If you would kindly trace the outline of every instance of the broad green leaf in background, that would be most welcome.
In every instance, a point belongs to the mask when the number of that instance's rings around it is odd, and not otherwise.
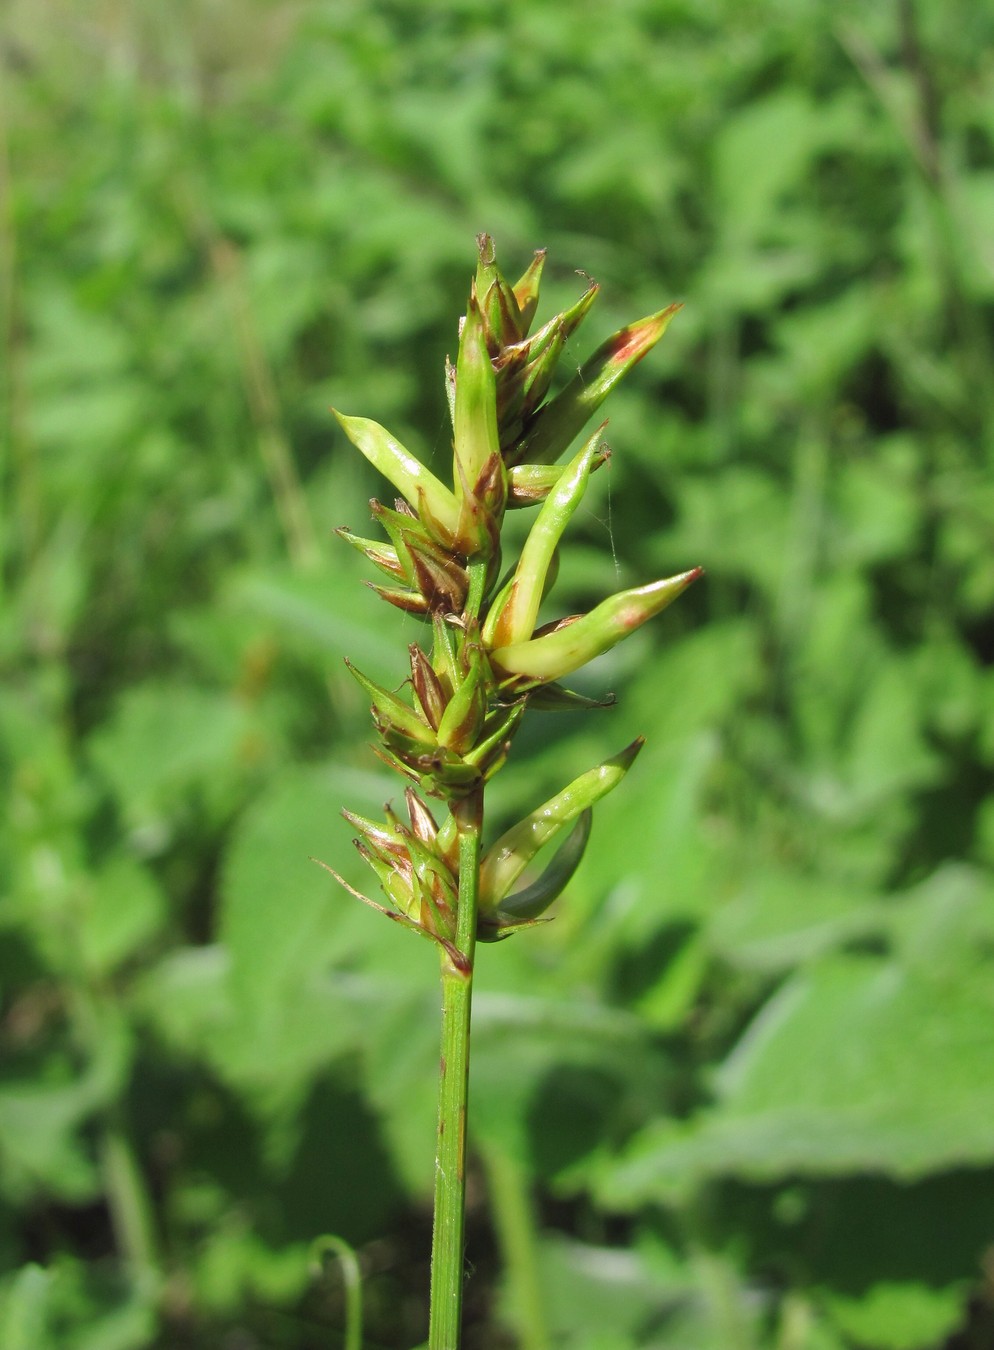
[[[731,965],[764,972],[780,973],[860,938],[882,933],[887,923],[881,900],[871,891],[864,891],[844,878],[813,876],[770,863],[753,868],[734,894],[716,904],[706,926],[710,948]]]
[[[714,1185],[699,1211],[716,1245],[767,1277],[798,1281],[804,1271],[805,1300],[818,1325],[834,1329],[847,1341],[881,1350],[906,1350],[939,1343],[962,1323],[964,1300],[985,1259],[994,1229],[991,1219],[994,1169],[961,1169],[935,1174],[913,1184],[865,1175],[815,1181],[793,1178],[787,1186]]]
[[[142,853],[155,855],[171,843],[177,828],[196,802],[209,821],[223,820],[237,802],[264,749],[249,706],[234,695],[175,682],[138,685],[124,697],[113,718],[89,739],[93,763],[112,791],[134,847]]]
[[[44,1345],[43,1332],[45,1317],[45,1308],[52,1276],[38,1265],[24,1265],[17,1273],[7,1279],[0,1291],[0,1328],[3,1344],[10,1350],[33,1350]]]
[[[846,1336],[858,1344],[895,1350],[914,1350],[923,1345],[940,1344],[942,1338],[955,1332],[961,1323],[963,1301],[970,1287],[970,1277],[965,1273],[962,1279],[937,1292],[923,1284],[892,1284],[882,1281],[866,1296],[858,1298],[830,1291],[825,1300],[833,1320]]]
[[[994,1051],[994,984],[990,961],[935,976],[920,967],[907,968],[869,956],[835,956],[791,978],[759,1014],[715,1079],[717,1103],[689,1121],[649,1127],[604,1178],[604,1196],[619,1204],[683,1193],[707,1175],[763,1180],[799,1173],[821,1175],[863,1170],[912,1179],[935,1169],[986,1163],[994,1158],[994,1083],[987,1069]]]
[[[84,1269],[61,1260],[43,1271],[38,1265],[25,1265],[0,1292],[0,1330],[5,1350],[123,1350],[142,1350],[154,1334],[156,1317],[151,1301],[139,1294],[127,1295],[111,1281],[94,1274],[89,1280]]]
[[[568,1241],[549,1235],[540,1248],[540,1284],[544,1292],[547,1317],[552,1335],[579,1350],[622,1350],[650,1344],[645,1334],[652,1325],[665,1325],[679,1306],[693,1296],[693,1285],[675,1270],[673,1284],[667,1284],[638,1251]]]
[[[351,961],[360,939],[362,907],[340,890],[310,858],[327,852],[338,862],[348,848],[348,835],[339,815],[341,801],[369,793],[369,781],[354,773],[329,766],[286,770],[242,819],[226,857],[221,885],[220,936],[230,962],[228,973],[233,1008],[242,1030],[243,1054],[265,1080],[298,1079],[312,1067],[356,1043],[359,1013],[330,1015],[327,968]]]
[[[79,925],[80,947],[85,968],[96,978],[108,975],[128,959],[148,951],[149,946],[161,933],[166,917],[165,898],[149,872],[134,860],[125,856],[118,856],[87,880]]]
[[[548,1177],[567,1188],[575,1187],[592,1153],[609,1148],[632,1112],[638,1112],[645,1099],[659,1098],[667,1075],[668,1063],[652,1044],[643,1023],[633,1015],[595,1003],[485,992],[476,998],[470,1124],[474,1134],[526,1166],[531,1174]]]
[[[100,1017],[91,1060],[78,1072],[53,1060],[49,1066],[49,1080],[8,1077],[0,1081],[0,1155],[6,1195],[21,1201],[48,1194],[76,1202],[91,1200],[98,1192],[99,1178],[85,1130],[98,1112],[105,1111],[119,1096],[127,1079],[131,1050],[129,1029],[117,1010],[104,1009]]]
[[[404,642],[416,639],[421,627],[393,613],[380,614],[374,624],[367,618],[359,574],[347,558],[303,575],[282,573],[269,568],[265,574],[244,573],[235,578],[228,602],[275,631],[278,635],[315,655],[334,669],[346,654],[373,678],[395,681],[403,670]]]

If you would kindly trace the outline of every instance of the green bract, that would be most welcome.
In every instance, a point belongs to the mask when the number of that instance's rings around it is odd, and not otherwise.
[[[491,654],[494,670],[507,675],[509,683],[527,686],[556,680],[575,671],[612,647],[670,604],[702,573],[698,568],[642,587],[620,592],[604,601],[588,614],[566,620],[551,633],[496,648]]]
[[[560,539],[572,515],[584,494],[597,450],[600,433],[599,429],[562,473],[547,497],[524,546],[513,578],[494,604],[483,628],[484,638],[491,647],[500,647],[529,638],[534,630],[540,604],[546,589],[546,579]]]
[[[500,456],[497,428],[495,374],[487,349],[483,318],[480,312],[474,287],[461,335],[456,372],[454,415],[454,487],[457,500],[475,488],[493,458],[499,462]]]
[[[335,413],[348,438],[402,495],[391,509],[374,500],[370,509],[388,538],[381,542],[338,531],[391,582],[372,586],[389,603],[431,620],[428,641],[410,646],[410,689],[385,690],[350,668],[370,697],[380,756],[408,780],[409,828],[388,811],[385,824],[350,815],[360,851],[376,874],[397,918],[445,945],[456,943],[462,888],[458,850],[468,812],[481,823],[483,785],[503,766],[525,711],[607,706],[611,702],[574,695],[556,683],[611,647],[673,601],[700,573],[700,569],[615,594],[581,616],[569,615],[536,631],[541,603],[555,588],[561,542],[594,472],[610,454],[599,427],[565,465],[555,464],[617,383],[656,344],[680,306],[672,304],[610,336],[554,398],[546,400],[564,345],[588,315],[599,291],[596,285],[530,335],[546,255],[540,251],[516,285],[502,277],[489,236],[480,236],[478,261],[454,364],[446,362],[446,386],[453,432],[451,485],[446,485],[385,429],[369,419]],[[489,940],[535,920],[569,882],[586,846],[593,804],[620,782],[641,746],[641,741],[575,780],[502,835],[480,862],[473,886],[477,934]],[[535,505],[539,508],[525,545],[498,585],[505,509]],[[541,848],[565,832],[567,838],[537,881],[512,894],[514,883]],[[439,828],[422,798],[438,797],[450,811]]]
[[[402,494],[413,509],[429,517],[446,532],[442,542],[452,542],[458,525],[459,509],[454,493],[448,489],[398,441],[377,423],[367,418],[346,416],[335,410],[335,416],[350,440],[362,453]]]
[[[542,848],[616,786],[624,776],[642,748],[643,739],[639,738],[622,752],[579,777],[507,831],[495,842],[482,861],[480,875],[480,913],[497,909],[525,868]]]

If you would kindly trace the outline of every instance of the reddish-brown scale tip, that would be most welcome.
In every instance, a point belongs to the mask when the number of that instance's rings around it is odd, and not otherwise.
[[[637,758],[645,744],[645,739],[644,735],[639,735],[627,746],[608,762],[627,771]]]
[[[625,364],[639,359],[648,350],[654,335],[643,326],[633,325],[619,331],[615,338],[612,354],[612,360],[618,364]]]
[[[656,315],[639,321],[622,329],[615,335],[611,359],[615,364],[633,364],[642,358],[659,339],[674,314],[683,307],[682,303],[674,303]]]
[[[454,973],[464,978],[468,978],[472,971],[472,964],[465,955],[458,950],[453,943],[441,937],[439,940],[447,956]]]

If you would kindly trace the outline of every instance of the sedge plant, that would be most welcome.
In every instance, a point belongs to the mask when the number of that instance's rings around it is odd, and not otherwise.
[[[615,594],[586,612],[539,625],[540,606],[556,579],[560,541],[595,472],[609,459],[602,422],[562,464],[561,460],[615,386],[660,338],[680,306],[669,306],[609,336],[556,395],[549,394],[564,347],[592,307],[599,287],[593,282],[574,304],[532,332],[546,253],[539,251],[518,283],[510,285],[497,267],[492,240],[480,235],[478,263],[461,329],[455,366],[447,361],[445,376],[453,433],[452,482],[444,483],[376,421],[335,413],[348,438],[399,494],[391,507],[372,499],[371,514],[386,538],[380,541],[338,530],[385,578],[371,587],[385,601],[424,620],[425,639],[409,646],[409,677],[398,692],[378,685],[347,663],[370,700],[379,757],[406,780],[404,820],[387,805],[382,822],[343,812],[356,832],[355,846],[377,877],[387,904],[363,896],[333,872],[344,887],[390,919],[433,942],[441,959],[442,1019],[431,1275],[430,1350],[455,1350],[459,1343],[464,1273],[466,1130],[472,989],[478,943],[496,942],[536,923],[570,881],[587,846],[594,804],[620,783],[642,747],[640,738],[564,787],[483,848],[486,785],[504,765],[526,711],[588,709],[610,704],[574,693],[561,682],[667,607],[698,577],[700,568]],[[536,518],[516,559],[504,559],[501,540],[507,511],[533,508]],[[522,876],[539,851],[552,843],[556,850],[538,878],[523,885]]]

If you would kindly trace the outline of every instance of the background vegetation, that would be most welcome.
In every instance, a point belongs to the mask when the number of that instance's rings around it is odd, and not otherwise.
[[[343,673],[342,655],[395,684],[418,626],[363,591],[363,563],[330,534],[337,524],[364,530],[373,479],[330,421],[328,403],[378,419],[418,448],[448,452],[442,373],[475,259],[474,233],[491,230],[509,274],[549,247],[547,314],[581,292],[580,267],[603,283],[574,362],[621,323],[679,298],[687,307],[612,407],[613,458],[562,571],[557,610],[699,563],[709,576],[665,618],[598,663],[595,685],[619,692],[619,709],[577,720],[535,719],[517,765],[496,784],[495,823],[643,731],[650,743],[625,788],[600,808],[590,855],[552,924],[482,954],[476,1022],[468,1344],[534,1350],[981,1350],[994,1344],[994,475],[994,9],[988,0],[861,5],[810,0],[504,0],[305,0],[301,3],[9,0],[2,24],[0,327],[3,411],[0,745],[0,1342],[6,1350],[311,1350],[340,1344],[344,1291],[334,1264],[315,1280],[308,1247],[328,1231],[357,1246],[365,1278],[368,1348],[413,1346],[424,1336],[438,996],[433,953],[347,900],[306,855],[353,869],[341,803],[374,811],[394,788],[368,752],[365,701]]]

